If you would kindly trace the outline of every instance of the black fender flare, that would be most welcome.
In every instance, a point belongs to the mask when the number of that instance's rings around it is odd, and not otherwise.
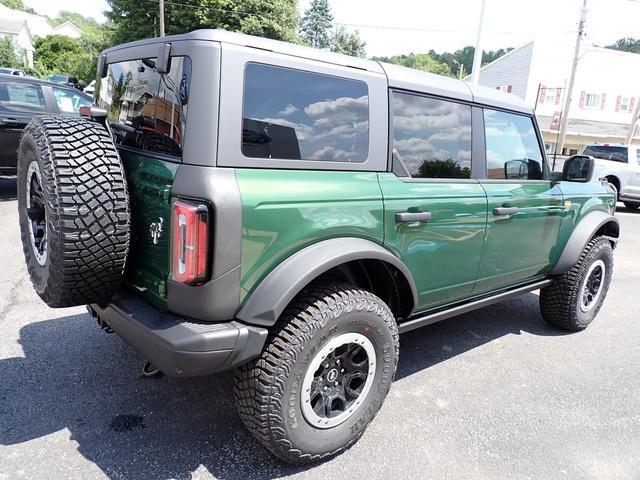
[[[267,326],[273,325],[286,307],[303,288],[320,275],[334,267],[350,261],[373,259],[384,261],[398,269],[404,276],[411,288],[413,300],[413,306],[417,305],[417,292],[414,280],[409,270],[400,259],[378,244],[366,239],[350,237],[342,237],[322,241],[303,248],[285,260],[268,274],[252,292],[236,316],[238,320],[252,325]]]
[[[550,273],[553,275],[559,275],[564,273],[570,269],[578,260],[587,243],[592,239],[597,231],[607,224],[611,224],[610,228],[615,232],[615,236],[608,236],[614,245],[617,243],[619,232],[619,220],[611,214],[599,210],[588,213],[579,221],[566,244],[558,261]]]

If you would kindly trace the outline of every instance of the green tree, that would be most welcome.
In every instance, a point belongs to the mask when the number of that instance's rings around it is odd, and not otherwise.
[[[201,28],[217,28],[288,41],[295,41],[298,22],[296,7],[296,0],[190,0],[183,5],[175,5],[170,2],[165,4],[165,31],[167,35],[184,33]],[[118,44],[140,39],[158,36],[158,6],[157,2],[134,0],[107,0],[111,10],[105,13],[113,28],[112,43]]]
[[[456,162],[451,159],[444,160],[423,160],[419,167],[419,172],[418,176],[422,178],[470,178],[470,171],[469,167],[460,167]]]
[[[357,30],[353,33],[348,32],[342,27],[338,27],[334,33],[331,40],[331,51],[358,57],[366,57],[366,43],[359,37],[359,33]]]
[[[15,10],[26,11],[24,12],[35,14],[36,12],[30,7],[26,7],[23,2],[23,0],[0,0],[0,4],[2,4],[6,6],[11,9]]]
[[[622,38],[618,40],[613,44],[606,47],[607,48],[622,51],[640,54],[640,39],[636,39],[632,37],[625,37],[627,38]]]
[[[373,60],[376,60],[400,65],[445,76],[453,76],[450,68],[446,63],[438,61],[428,54],[419,54],[411,53],[407,55],[400,55],[389,57],[373,57]]]
[[[75,76],[81,81],[86,83],[95,78],[97,55],[97,50],[85,39],[74,39],[61,35],[51,35],[43,38],[37,37],[35,43],[35,53],[34,64],[36,71],[43,75],[58,73]]]
[[[16,54],[11,38],[7,37],[0,37],[0,67],[20,68],[24,68],[24,63],[18,54]]]
[[[316,48],[330,48],[332,42],[330,34],[332,27],[333,17],[328,0],[312,0],[311,4],[302,17],[300,33],[304,41],[309,45]]]

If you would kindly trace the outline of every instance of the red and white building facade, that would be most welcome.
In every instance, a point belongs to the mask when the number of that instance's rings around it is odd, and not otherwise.
[[[592,46],[586,38],[581,49],[568,119],[564,148],[559,154],[579,153],[588,143],[620,143],[624,142],[632,117],[634,106],[640,99],[640,55]],[[553,40],[543,39],[533,41],[513,50],[481,69],[480,84],[512,93],[523,99],[535,108],[548,152],[555,150],[561,116],[566,114],[563,110],[574,47],[570,38],[561,38]],[[636,126],[632,143],[640,144],[640,128]]]

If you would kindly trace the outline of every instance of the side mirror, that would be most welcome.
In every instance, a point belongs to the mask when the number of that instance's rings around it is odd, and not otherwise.
[[[564,164],[562,174],[562,179],[565,181],[578,182],[585,183],[591,181],[593,176],[595,164],[593,157],[585,155],[574,155],[567,159]]]

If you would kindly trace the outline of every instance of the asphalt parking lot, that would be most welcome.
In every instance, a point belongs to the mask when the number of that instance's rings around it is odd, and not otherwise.
[[[286,467],[268,455],[244,430],[233,410],[230,373],[195,379],[144,378],[141,373],[142,359],[116,336],[103,333],[82,307],[53,310],[40,301],[32,289],[24,265],[17,224],[15,180],[0,178],[0,479],[165,479],[218,478],[223,479],[318,478],[429,478],[640,479],[640,273],[640,213],[618,208],[623,231],[620,247],[616,250],[614,280],[598,319],[586,332],[568,335],[545,325],[540,317],[536,293],[402,335],[399,371],[386,403],[359,443],[341,456],[318,465],[301,468]]]

